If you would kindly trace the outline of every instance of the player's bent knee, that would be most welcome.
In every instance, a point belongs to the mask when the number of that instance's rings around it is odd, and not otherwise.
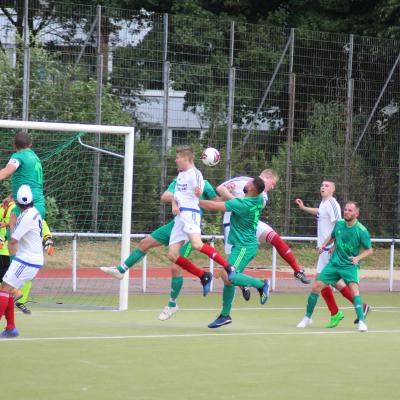
[[[154,247],[160,246],[160,243],[155,240],[152,236],[148,235],[139,242],[138,247],[142,252],[146,252],[150,249]]]

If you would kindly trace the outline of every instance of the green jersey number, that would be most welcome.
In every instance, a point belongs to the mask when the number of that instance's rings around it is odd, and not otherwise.
[[[35,170],[37,174],[37,179],[39,184],[43,184],[43,175],[42,166],[40,162],[36,162],[35,166]]]

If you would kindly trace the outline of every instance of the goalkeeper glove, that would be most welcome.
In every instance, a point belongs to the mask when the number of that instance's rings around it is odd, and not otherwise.
[[[54,242],[52,238],[50,237],[48,237],[44,239],[44,248],[49,256],[53,256],[54,254]]]

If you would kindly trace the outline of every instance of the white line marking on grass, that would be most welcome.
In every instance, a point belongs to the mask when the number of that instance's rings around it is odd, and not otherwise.
[[[236,308],[232,308],[233,311],[255,311],[259,310],[272,311],[280,311],[305,310],[305,306],[299,307],[271,307],[265,306],[263,307],[256,307]],[[221,308],[179,308],[179,311],[219,311]],[[372,311],[383,309],[396,309],[400,310],[400,307],[392,306],[380,306],[378,307],[372,306]],[[160,310],[158,307],[153,309],[133,309],[133,311],[140,312],[156,312]],[[345,307],[339,307],[342,309],[354,309],[354,306],[347,306]],[[326,306],[318,306],[314,309],[326,309]]]
[[[204,333],[182,334],[158,335],[136,335],[114,336],[84,336],[78,337],[74,336],[68,337],[48,337],[26,338],[17,338],[1,339],[0,342],[7,342],[11,341],[16,342],[47,341],[69,341],[86,340],[117,340],[140,339],[162,339],[185,338],[210,337],[238,337],[261,336],[307,336],[330,335],[360,334],[356,329],[351,331],[304,331],[282,332],[253,332],[231,333]],[[372,334],[399,334],[400,330],[371,330],[366,333],[363,335]]]
[[[235,308],[231,309],[234,311],[254,311],[261,310],[268,311],[266,310],[275,311],[288,311],[305,310],[305,306],[299,307],[271,307],[265,306],[263,307],[257,307]],[[118,310],[74,310],[56,309],[54,310],[35,310],[34,314],[61,313],[88,313],[111,312],[121,312]],[[221,308],[180,308],[179,311],[219,311]],[[372,311],[385,310],[385,309],[394,310],[400,310],[400,307],[394,306],[380,306],[378,307],[372,306]],[[144,312],[159,312],[161,308],[143,309],[136,309],[132,308],[127,311]],[[352,309],[355,307],[349,306],[341,307],[341,309]],[[326,309],[326,306],[317,306],[316,309]],[[391,311],[394,312],[400,312],[400,311]]]

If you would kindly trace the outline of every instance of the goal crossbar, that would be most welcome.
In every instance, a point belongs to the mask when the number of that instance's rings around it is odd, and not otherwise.
[[[46,122],[13,120],[0,120],[0,128],[15,129],[30,129],[35,130],[58,131],[97,133],[103,133],[119,135],[125,135],[124,177],[122,224],[121,260],[125,260],[129,256],[130,250],[131,214],[132,203],[133,171],[134,147],[134,127],[126,126],[97,125],[74,123]],[[126,310],[128,306],[129,270],[124,276],[120,283],[119,310]]]

